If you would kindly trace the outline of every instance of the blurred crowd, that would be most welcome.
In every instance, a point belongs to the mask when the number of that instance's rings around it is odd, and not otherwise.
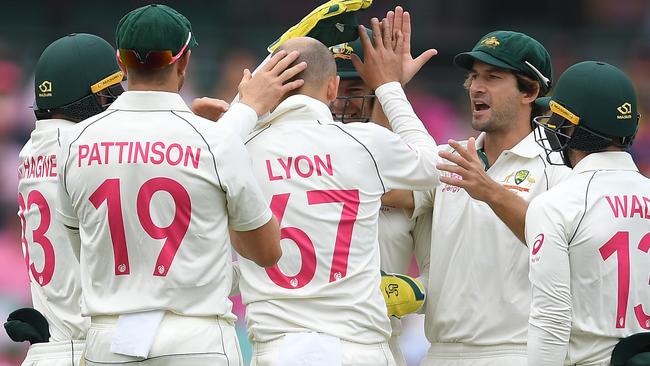
[[[471,130],[469,100],[462,86],[465,72],[453,66],[452,59],[455,54],[472,48],[474,40],[491,30],[504,29],[523,31],[541,41],[552,55],[555,78],[574,62],[592,59],[605,61],[623,68],[636,84],[642,118],[632,152],[643,174],[650,176],[650,81],[650,0],[580,0],[570,1],[550,0],[533,4],[512,0],[486,2],[478,0],[431,1],[419,0],[401,1],[375,0],[373,6],[360,15],[361,24],[397,5],[402,5],[413,14],[413,40],[415,52],[433,47],[440,52],[407,87],[407,93],[416,111],[438,143],[445,143],[449,138],[464,139],[477,134]],[[20,222],[17,216],[17,156],[34,125],[32,106],[34,92],[33,67],[41,51],[53,40],[71,32],[86,32],[100,35],[114,45],[114,27],[123,14],[150,1],[110,1],[91,5],[85,1],[27,1],[6,2],[0,15],[0,178],[0,323],[12,309],[30,305],[28,280],[20,243]],[[193,68],[181,94],[188,103],[196,96],[210,96],[230,101],[234,96],[244,67],[253,68],[264,58],[267,45],[321,2],[321,0],[280,0],[248,3],[244,6],[235,0],[193,1],[160,1],[175,7],[192,21],[199,46],[192,54]],[[421,318],[415,316],[408,321],[403,340],[406,357],[415,365],[426,348]],[[13,343],[0,330],[0,366],[19,365],[28,346]],[[244,334],[242,301],[235,299],[237,314],[241,316],[238,331]],[[250,346],[243,345],[244,355],[250,354]]]

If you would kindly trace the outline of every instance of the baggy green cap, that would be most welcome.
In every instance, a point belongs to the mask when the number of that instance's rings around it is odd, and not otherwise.
[[[342,80],[357,79],[361,79],[361,78],[354,66],[352,62],[352,53],[356,54],[363,62],[364,55],[360,38],[358,38],[351,42],[342,43],[329,48],[335,58],[337,70],[337,74]],[[367,34],[372,43],[372,31],[366,28]]]
[[[41,55],[36,65],[35,72],[35,110],[46,110],[60,108],[122,81],[123,75],[116,61],[115,50],[110,44],[100,37],[90,34],[81,33],[79,34],[70,34],[55,41],[46,48]]]
[[[574,124],[608,137],[630,137],[635,135],[638,127],[637,98],[632,82],[626,74],[616,67],[603,62],[591,61],[584,61],[576,64],[568,68],[559,78],[552,95],[549,105],[552,112],[560,115]]]
[[[187,18],[169,6],[157,4],[151,4],[134,10],[125,15],[118,23],[116,31],[116,43],[118,49],[134,50],[143,56],[150,51],[170,51],[175,55],[180,51],[190,38],[187,48],[192,48],[198,45],[191,28],[191,24]]]
[[[470,71],[475,60],[501,68],[516,71],[528,76],[538,81],[541,87],[540,95],[546,95],[552,86],[552,68],[550,55],[542,44],[526,34],[512,31],[495,31],[485,35],[474,47],[470,52],[461,53],[455,56],[453,63]]]

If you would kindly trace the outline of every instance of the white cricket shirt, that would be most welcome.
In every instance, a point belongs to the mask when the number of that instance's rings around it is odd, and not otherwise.
[[[178,94],[161,92],[129,92],[121,95],[106,112],[72,127],[62,139],[63,158],[59,166],[62,195],[68,205],[61,208],[61,216],[67,226],[79,226],[81,241],[81,277],[86,315],[120,314],[160,309],[191,316],[231,316],[231,303],[227,297],[231,289],[232,271],[228,225],[239,232],[258,228],[270,220],[271,213],[250,168],[250,159],[240,138],[228,128],[194,115]],[[256,112],[238,102],[221,118],[257,119]]]
[[[530,319],[528,351],[530,366],[609,363],[613,348],[620,338],[650,329],[650,180],[640,174],[630,155],[624,152],[591,153],[576,165],[569,179],[533,201],[529,207],[526,218],[526,236],[530,249],[530,279],[533,291]]]
[[[437,150],[434,142],[415,115],[398,83],[390,83],[377,88],[377,94],[395,131],[402,131],[402,138],[383,127],[368,123],[341,124],[332,120],[331,112],[324,103],[303,95],[292,96],[283,101],[271,115],[268,126],[252,134],[246,144],[251,156],[255,173],[280,224],[283,254],[277,266],[265,270],[242,258],[238,261],[241,271],[240,288],[244,302],[247,306],[247,321],[251,340],[258,342],[271,341],[287,333],[311,331],[326,333],[348,341],[369,344],[388,341],[390,326],[380,288],[380,268],[377,224],[381,195],[392,188],[419,189],[437,184],[439,175],[435,167]]]
[[[416,209],[414,217],[433,209],[431,246],[428,265],[426,259],[421,259],[423,269],[421,274],[427,287],[427,299],[425,303],[425,333],[430,343],[461,343],[480,346],[518,344],[526,344],[527,324],[530,307],[530,284],[528,280],[528,251],[486,203],[471,198],[463,189],[442,183],[439,187],[423,192],[414,192]],[[547,164],[545,151],[537,145],[532,132],[511,149],[503,152],[486,172],[491,178],[528,201],[555,185],[568,174],[569,168]],[[478,149],[483,146],[484,134],[480,134],[476,142]]]
[[[33,307],[44,315],[48,322],[52,342],[60,341],[84,339],[89,325],[89,320],[81,316],[81,290],[79,280],[79,263],[65,233],[65,228],[56,218],[55,211],[59,201],[57,196],[58,178],[57,170],[59,146],[58,142],[59,130],[75,124],[65,119],[38,120],[30,138],[21,151],[19,157],[18,213],[22,226],[22,244],[29,275]]]

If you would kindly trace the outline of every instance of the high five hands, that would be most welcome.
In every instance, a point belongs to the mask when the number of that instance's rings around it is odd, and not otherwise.
[[[394,11],[389,11],[381,21],[376,18],[371,19],[371,27],[374,46],[370,41],[364,26],[359,26],[359,32],[364,54],[363,63],[357,55],[352,54],[352,60],[355,67],[368,86],[374,89],[387,82],[398,81],[403,85],[409,82],[425,63],[438,53],[435,49],[428,49],[415,59],[411,56],[411,23],[410,14],[402,9],[399,5]]]

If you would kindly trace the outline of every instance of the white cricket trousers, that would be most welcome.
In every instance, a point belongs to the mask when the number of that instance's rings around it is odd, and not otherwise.
[[[85,342],[81,340],[66,341],[42,343],[38,343],[30,346],[28,350],[27,355],[21,366],[79,366],[84,349]]]
[[[422,361],[421,366],[527,366],[527,350],[525,344],[517,344],[490,346],[476,346],[457,343],[432,343],[429,349],[426,358]]]
[[[396,366],[407,366],[407,363],[405,357],[402,352],[400,345],[399,339],[399,335],[392,335],[388,342],[390,350],[394,358]]]
[[[363,344],[350,342],[341,340],[341,356],[342,366],[394,366],[396,365],[387,342],[372,344]],[[269,342],[253,342],[253,354],[250,366],[276,366],[279,355],[280,349],[283,343],[283,338]]]
[[[147,359],[112,353],[110,349],[112,338],[118,318],[117,316],[99,316],[91,318],[91,325],[87,334],[84,358],[86,366],[104,366],[108,365],[137,366],[177,366],[181,365],[204,366],[241,366],[243,363],[234,324],[229,321],[215,317],[190,317],[177,315],[170,312],[166,312],[156,334]]]

